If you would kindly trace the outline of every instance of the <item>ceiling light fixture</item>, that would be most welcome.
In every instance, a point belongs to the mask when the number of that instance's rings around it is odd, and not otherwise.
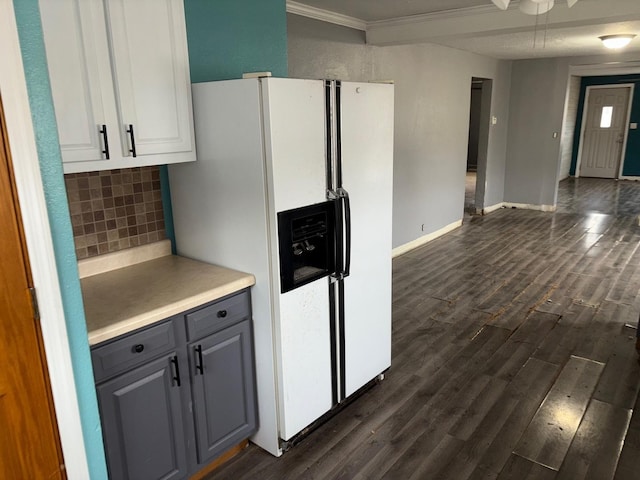
[[[554,0],[545,1],[537,0],[520,0],[519,5],[520,11],[528,15],[538,15],[546,13],[553,8],[554,4]]]
[[[522,13],[536,17],[535,18],[535,25],[533,39],[533,48],[536,48],[538,43],[539,22],[541,18],[544,18],[544,24],[542,32],[542,48],[544,49],[546,45],[547,32],[549,20],[549,13],[555,4],[555,0],[518,0],[517,5]],[[491,0],[495,5],[502,10],[507,10],[512,0]],[[573,7],[579,0],[566,0],[568,8]]]
[[[619,49],[627,46],[636,35],[634,34],[619,34],[615,35],[608,35],[599,37],[602,42],[606,48],[615,49]]]
[[[554,7],[554,0],[520,0],[518,5],[520,10],[524,13],[530,15],[538,15],[546,13]],[[511,0],[491,0],[499,9],[506,10],[509,6]],[[579,0],[567,0],[568,7],[571,8]]]

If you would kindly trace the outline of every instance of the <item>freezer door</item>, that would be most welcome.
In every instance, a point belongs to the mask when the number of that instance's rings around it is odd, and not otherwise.
[[[331,373],[331,347],[329,317],[328,280],[324,278],[295,289],[280,296],[279,337],[282,343],[279,356],[280,428],[280,438],[288,440],[332,408]]]
[[[309,80],[274,78],[267,78],[262,83],[266,163],[271,199],[275,213],[326,201],[325,123],[324,84],[319,80]]]
[[[390,366],[391,358],[391,280],[393,153],[394,97],[393,85],[343,82],[341,86],[342,125],[341,138],[342,160],[342,187],[349,193],[351,214],[351,262],[350,275],[344,279],[344,355],[345,395],[350,395]]]
[[[321,80],[308,80],[269,78],[262,81],[262,88],[265,140],[266,165],[269,197],[272,261],[272,293],[274,300],[273,321],[277,375],[279,419],[279,434],[282,439],[289,440],[332,407],[331,355],[328,291],[328,281],[325,277],[284,293],[280,281],[280,259],[277,214],[285,211],[324,202],[326,197],[325,130],[324,86]]]

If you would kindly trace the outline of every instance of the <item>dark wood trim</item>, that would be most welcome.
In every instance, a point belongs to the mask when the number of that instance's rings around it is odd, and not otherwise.
[[[245,440],[234,447],[233,447],[219,457],[207,466],[192,476],[191,475],[190,480],[202,480],[213,472],[218,468],[233,458],[245,449],[249,444],[248,440]]]

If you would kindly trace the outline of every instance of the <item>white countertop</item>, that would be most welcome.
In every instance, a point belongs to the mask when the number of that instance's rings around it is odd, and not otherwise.
[[[155,322],[249,287],[256,283],[253,275],[173,255],[165,255],[160,257],[138,263],[91,275],[81,279],[81,285],[83,296],[89,341],[91,346],[151,324]]]

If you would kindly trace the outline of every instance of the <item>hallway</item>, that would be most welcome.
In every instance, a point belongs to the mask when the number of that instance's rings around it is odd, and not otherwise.
[[[457,230],[394,260],[393,361],[385,380],[367,392],[277,460],[253,445],[207,479],[293,479],[534,479],[636,479],[640,470],[640,417],[639,409],[640,369],[634,347],[635,326],[640,310],[640,226],[640,183],[589,179],[561,181],[557,213],[503,209],[486,216],[475,216]]]
[[[476,214],[475,199],[476,190],[477,172],[474,171],[472,172],[467,171],[465,179],[465,197],[464,210],[465,214],[469,214],[472,215]]]

